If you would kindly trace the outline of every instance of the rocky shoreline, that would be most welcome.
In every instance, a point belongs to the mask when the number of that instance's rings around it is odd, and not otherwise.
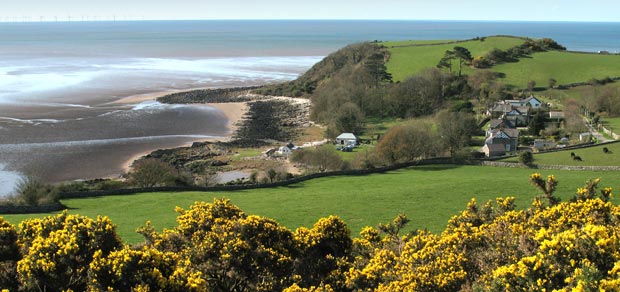
[[[168,94],[157,98],[158,102],[170,104],[209,103],[221,103],[244,102],[253,101],[265,96],[254,94],[253,91],[262,87],[263,86],[251,86],[249,87],[215,88],[216,89],[202,89],[179,92]]]

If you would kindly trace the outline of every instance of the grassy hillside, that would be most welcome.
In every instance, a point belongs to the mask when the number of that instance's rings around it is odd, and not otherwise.
[[[500,64],[492,68],[493,71],[505,73],[505,77],[504,82],[522,88],[526,88],[529,81],[534,80],[538,86],[546,87],[548,83],[549,78],[553,78],[557,80],[557,84],[565,84],[581,82],[585,82],[593,78],[600,79],[607,77],[615,77],[620,76],[620,56],[614,55],[587,54],[555,51],[536,53],[529,58],[524,58],[515,63],[510,63]]]
[[[423,45],[419,45],[427,42],[421,41],[399,42],[388,42],[384,43],[390,54],[390,58],[386,65],[388,70],[392,75],[394,81],[400,81],[425,69],[430,67],[434,68],[443,56],[446,50],[451,50],[456,46],[461,46],[466,48],[471,51],[473,57],[482,55],[495,48],[504,50],[521,44],[525,41],[519,38],[507,37],[488,37],[483,41],[477,40],[448,44],[441,44],[437,45],[433,44]],[[402,46],[408,44],[417,46]],[[435,41],[431,43],[443,42],[441,41]]]
[[[535,164],[544,165],[562,165],[585,166],[620,166],[620,143],[616,143],[612,144],[604,145],[580,149],[562,151],[538,154],[534,154]],[[569,154],[572,152],[581,157],[583,161],[574,161]],[[503,161],[516,162],[519,160],[515,157],[503,160]],[[606,154],[602,151],[605,146],[612,153]]]
[[[465,208],[468,201],[473,197],[482,202],[501,196],[515,196],[519,209],[528,206],[537,192],[527,181],[533,170],[469,166],[428,166],[365,176],[348,176],[317,179],[286,187],[229,192],[205,193],[150,193],[133,195],[67,200],[62,202],[71,208],[69,212],[95,217],[99,214],[108,215],[118,227],[121,237],[127,242],[138,242],[143,239],[133,231],[149,219],[157,229],[173,226],[176,219],[175,206],[186,208],[195,201],[211,201],[215,197],[225,197],[249,213],[273,218],[288,227],[310,226],[319,218],[332,214],[340,216],[346,221],[354,234],[358,233],[362,227],[390,221],[400,213],[405,213],[412,221],[408,228],[427,228],[435,233],[443,230],[448,219]],[[564,199],[569,199],[588,178],[603,177],[602,186],[615,186],[620,180],[620,172],[558,171],[540,171],[544,175],[555,174],[560,182],[557,193]],[[14,224],[26,218],[45,214],[31,215],[10,215],[4,217]]]
[[[539,87],[546,87],[550,78],[556,79],[558,84],[565,84],[588,81],[593,78],[600,79],[607,77],[615,77],[620,76],[620,55],[610,55],[588,54],[559,51],[549,51],[545,52],[535,53],[528,57],[522,58],[517,62],[505,63],[492,67],[493,71],[504,73],[505,77],[502,82],[521,88],[526,88],[529,81],[534,80]],[[473,57],[481,56],[495,48],[503,50],[522,44],[525,39],[509,37],[488,37],[483,41],[475,40],[446,44],[440,44],[447,41],[410,41],[388,42],[383,43],[390,53],[390,59],[386,65],[389,71],[393,76],[395,81],[401,81],[407,77],[417,73],[426,68],[435,67],[444,54],[446,50],[451,50],[456,46],[461,46],[470,50]],[[474,68],[464,68],[464,72],[471,72]]]

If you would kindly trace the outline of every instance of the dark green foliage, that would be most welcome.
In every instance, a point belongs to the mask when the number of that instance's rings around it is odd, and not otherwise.
[[[534,114],[530,119],[528,126],[528,133],[531,135],[539,135],[540,131],[545,129],[545,114],[546,112],[539,110],[534,113]]]
[[[296,80],[279,84],[267,86],[254,90],[254,92],[267,95],[306,96],[312,94],[326,82],[330,82],[330,79],[338,75],[346,67],[354,67],[357,65],[366,63],[369,57],[375,55],[376,60],[374,68],[378,74],[379,79],[387,77],[387,73],[381,74],[381,64],[377,62],[380,54],[380,59],[385,58],[385,54],[383,47],[370,43],[361,43],[347,46],[327,56],[323,60],[316,64]]]
[[[447,97],[453,90],[453,76],[443,73],[436,69],[428,69],[393,86],[387,98],[386,107],[388,115],[394,115],[402,118],[422,116],[431,114],[443,107]]]
[[[439,68],[448,68],[450,73],[452,73],[452,60],[458,60],[459,68],[458,76],[460,77],[462,74],[462,68],[463,64],[470,64],[473,59],[470,51],[466,48],[458,46],[455,46],[453,50],[447,50],[444,55],[444,56],[439,62],[437,66]]]
[[[36,205],[49,203],[57,201],[58,197],[56,189],[51,185],[45,183],[39,179],[34,177],[26,177],[19,182],[17,186],[17,195],[16,199],[19,203],[29,205]]]
[[[391,82],[392,78],[391,74],[387,72],[387,69],[385,65],[385,55],[384,51],[379,53],[375,53],[368,57],[364,64],[366,70],[367,70],[373,81],[372,81],[375,88],[379,86],[381,82]]]
[[[177,171],[169,164],[163,161],[152,158],[143,159],[136,162],[133,167],[133,171],[129,175],[130,182],[135,185],[141,187],[149,187],[170,185],[174,185],[179,176]]]
[[[523,163],[521,164],[526,164],[526,165],[531,163],[535,160],[534,159],[532,152],[528,151],[524,151],[519,153],[519,162]]]
[[[471,113],[442,111],[437,116],[437,120],[438,130],[441,140],[450,153],[452,157],[462,148],[470,144],[471,134],[477,129],[476,121]]]
[[[290,159],[292,162],[299,163],[305,166],[307,170],[315,170],[319,172],[324,172],[328,170],[340,170],[343,163],[341,156],[336,151],[334,145],[325,145],[315,148],[305,148],[294,151]]]
[[[350,133],[359,133],[363,130],[364,116],[360,109],[354,104],[349,101],[341,106],[337,112],[333,122],[329,125],[328,132],[328,137],[335,137],[341,133],[345,132]]]

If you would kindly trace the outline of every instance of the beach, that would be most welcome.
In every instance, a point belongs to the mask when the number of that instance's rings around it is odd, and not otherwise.
[[[207,103],[205,104],[216,109],[222,113],[227,118],[227,127],[230,132],[226,135],[221,137],[205,139],[184,144],[175,147],[185,147],[189,146],[194,142],[203,142],[207,141],[211,142],[222,141],[229,141],[236,129],[238,123],[247,111],[247,103],[243,102],[232,102],[230,103]],[[132,104],[153,101],[159,97],[179,91],[166,91],[164,92],[158,92],[147,94],[143,94],[131,96],[118,100],[117,103]],[[122,172],[129,172],[134,161],[158,149],[152,149],[137,153],[125,161],[122,165]],[[113,178],[118,175],[114,175],[107,178]],[[192,90],[204,89],[206,88],[197,88]]]
[[[155,101],[157,97],[174,92],[169,90],[150,93],[142,93],[83,107],[30,107],[0,108],[0,181],[3,185],[0,195],[8,195],[21,177],[28,176],[38,177],[49,183],[98,178],[118,178],[127,171],[134,160],[155,150],[186,146],[198,141],[224,141],[229,140],[235,129],[235,124],[242,118],[246,108],[245,103],[173,105],[162,104]]]

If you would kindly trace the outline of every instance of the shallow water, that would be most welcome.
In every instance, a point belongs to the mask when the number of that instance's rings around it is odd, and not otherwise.
[[[202,87],[225,87],[262,84],[294,79],[326,55],[348,44],[369,40],[461,39],[500,34],[553,38],[570,49],[592,51],[606,50],[612,52],[620,51],[620,23],[490,22],[453,21],[137,21],[127,22],[0,23],[0,165],[0,195],[8,193],[18,178],[18,173],[38,176],[50,181],[57,181],[120,175],[126,161],[138,154],[161,148],[181,146],[204,138],[228,135],[227,121],[218,111],[206,106],[169,106],[151,102],[129,105],[113,103],[121,98],[139,94]]]

